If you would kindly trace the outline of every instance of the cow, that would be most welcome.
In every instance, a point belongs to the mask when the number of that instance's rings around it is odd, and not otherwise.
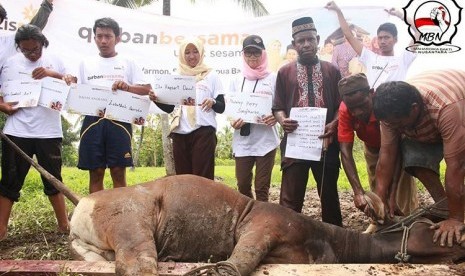
[[[214,262],[225,261],[242,275],[249,275],[260,264],[364,263],[398,263],[399,252],[408,257],[410,263],[442,263],[459,262],[465,258],[465,249],[458,245],[442,247],[432,242],[433,231],[427,221],[411,224],[406,240],[404,231],[368,235],[321,222],[276,204],[256,201],[218,182],[194,175],[178,175],[128,187],[100,191],[82,198],[74,210],[70,225],[70,240],[71,252],[75,259],[91,261],[115,261],[116,275],[157,275],[157,261],[194,262]]]

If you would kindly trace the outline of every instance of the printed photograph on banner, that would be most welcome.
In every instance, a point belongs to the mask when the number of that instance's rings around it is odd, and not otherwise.
[[[327,109],[325,108],[309,107],[293,107],[290,112],[290,119],[297,121],[299,126],[294,132],[288,134],[286,148],[285,157],[316,161],[320,161],[322,152],[322,146],[323,140],[318,137],[324,134]]]
[[[2,86],[2,91],[3,101],[11,103],[16,102],[18,103],[14,107],[18,108],[29,107],[34,107],[38,105],[39,100],[42,86],[40,81],[34,80],[29,81],[19,80],[5,81]]]
[[[66,110],[71,113],[75,113],[83,115],[97,116],[102,117],[104,116],[106,107],[109,99],[112,94],[111,88],[86,84],[73,84],[70,89],[68,97],[66,106]]]
[[[245,93],[230,93],[225,95],[225,109],[224,113],[228,118],[233,119],[241,119],[247,123],[263,124],[262,119],[267,116],[271,115],[272,101],[272,95],[265,94]]]
[[[147,115],[148,115],[151,100],[146,96],[137,95],[135,94],[126,92],[121,90],[117,90],[116,93],[112,93],[108,102],[107,105],[104,117],[108,119],[139,125],[145,125]]]
[[[41,80],[42,84],[42,89],[38,104],[38,105],[52,109],[57,111],[61,111],[66,102],[71,87],[67,85],[65,81],[59,79],[48,77],[46,77]]]
[[[183,104],[183,101],[187,99],[196,99],[195,76],[168,75],[156,75],[152,84],[152,88],[155,93],[157,97],[158,102],[166,104],[179,105]]]

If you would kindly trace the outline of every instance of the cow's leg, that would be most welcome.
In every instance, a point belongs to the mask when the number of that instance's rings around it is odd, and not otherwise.
[[[242,234],[237,243],[233,251],[231,257],[227,261],[235,265],[239,271],[241,275],[247,275],[251,274],[261,261],[268,253],[272,246],[271,237],[268,236],[259,231],[252,231],[247,233]],[[221,267],[219,267],[220,271],[221,273]]]
[[[115,269],[116,275],[158,275],[157,268],[157,254],[153,234],[153,230],[148,227],[137,227],[137,221],[135,226],[133,222],[123,223],[117,227],[121,230],[117,230],[114,236],[115,254],[116,261],[115,264]]]
[[[85,242],[80,239],[76,238],[70,242],[70,248],[71,254],[74,260],[93,261],[114,261],[115,259],[114,252],[111,250],[104,250],[100,249],[93,245]]]

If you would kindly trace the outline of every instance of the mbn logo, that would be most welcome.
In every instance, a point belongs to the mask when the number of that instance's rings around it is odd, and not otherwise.
[[[419,38],[420,40],[429,41],[439,40],[438,41],[441,39],[441,35],[438,33],[421,33]]]

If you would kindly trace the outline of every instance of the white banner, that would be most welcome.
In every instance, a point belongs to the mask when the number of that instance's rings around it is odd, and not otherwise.
[[[117,51],[134,59],[146,75],[148,80],[159,74],[176,74],[178,69],[178,51],[181,40],[186,37],[196,36],[205,42],[205,63],[217,71],[222,79],[224,87],[228,87],[229,79],[242,71],[241,51],[243,38],[251,34],[258,34],[264,39],[270,67],[274,72],[284,62],[287,46],[292,42],[291,25],[293,20],[303,16],[312,16],[320,36],[320,49],[324,43],[340,27],[335,13],[322,8],[304,8],[270,16],[214,22],[197,21],[157,15],[146,12],[119,7],[93,0],[54,0],[54,8],[44,32],[50,42],[49,50],[62,58],[66,65],[76,74],[79,62],[85,57],[98,55],[98,50],[94,42],[92,28],[96,18],[111,17],[119,23],[122,30],[122,41],[117,46]],[[383,7],[344,7],[344,12],[349,21],[362,29],[371,36],[376,35],[376,28],[389,18]],[[10,0],[1,2],[8,12],[8,19],[0,26],[0,30],[5,30],[14,33],[21,24],[27,23],[39,7],[42,0]]]
[[[286,148],[285,156],[291,158],[319,161],[321,158],[323,140],[318,137],[324,134],[325,123],[327,110],[326,108],[308,107],[293,107],[290,112],[290,119],[297,121],[299,126],[294,132],[288,134]]]
[[[250,123],[263,124],[262,119],[267,116],[271,115],[272,101],[272,95],[268,94],[242,93],[230,93],[225,96],[226,107],[224,113],[225,115],[230,117],[234,119],[241,119],[245,122]]]

